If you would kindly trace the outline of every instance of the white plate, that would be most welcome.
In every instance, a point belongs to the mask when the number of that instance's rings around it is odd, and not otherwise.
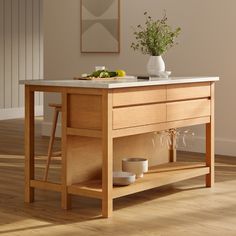
[[[113,171],[113,185],[120,186],[124,186],[129,185],[135,182],[135,174],[128,172],[119,171],[115,171],[114,173]]]

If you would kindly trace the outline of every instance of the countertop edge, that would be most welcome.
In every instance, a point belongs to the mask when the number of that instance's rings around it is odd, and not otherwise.
[[[207,82],[212,82],[219,81],[219,77],[215,76],[216,77],[199,77],[195,76],[197,77],[175,77],[168,79],[143,80],[127,81],[121,81],[117,82],[111,81],[86,81],[80,80],[82,81],[75,80],[77,81],[71,80],[24,80],[18,81],[22,85],[43,86],[64,87],[71,87],[84,88],[105,89],[127,88],[134,87],[139,87],[165,85],[179,84]]]

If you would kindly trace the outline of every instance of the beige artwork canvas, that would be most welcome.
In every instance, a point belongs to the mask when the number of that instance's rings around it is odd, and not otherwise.
[[[119,7],[120,3],[119,0],[81,0],[81,53],[117,53],[120,51],[119,20],[120,22],[119,11]]]

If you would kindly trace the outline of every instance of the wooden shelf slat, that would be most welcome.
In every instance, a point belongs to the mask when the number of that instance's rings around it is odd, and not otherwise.
[[[67,135],[78,136],[88,137],[101,138],[102,136],[102,131],[98,130],[81,129],[75,128],[69,128],[68,126],[67,131]]]
[[[205,116],[207,117],[201,117],[189,119],[161,123],[146,125],[134,127],[119,129],[113,130],[112,133],[113,138],[115,138],[127,136],[134,135],[159,131],[165,130],[173,128],[179,128],[183,127],[196,125],[210,123],[210,116]]]
[[[199,176],[209,174],[209,167],[206,167],[206,163],[182,162],[176,162],[174,163],[169,163],[156,166],[150,167],[149,172],[145,174],[143,178],[137,179],[135,183],[128,186],[118,187],[113,187],[113,199],[146,190],[177,182],[183,180]],[[72,194],[102,199],[102,187],[101,180],[93,180],[78,184],[74,184],[68,187],[68,193]]]
[[[96,180],[92,181],[84,182],[80,184],[74,184],[70,186],[68,186],[68,193],[71,194],[83,196],[87,196],[88,197],[102,199],[102,192],[101,181]]]
[[[193,168],[206,167],[206,164],[203,162],[174,162],[170,163],[162,164],[158,165],[149,167],[149,169],[148,173],[155,173],[166,172],[178,170],[191,169]]]
[[[36,188],[40,189],[53,191],[60,192],[62,191],[62,185],[57,183],[53,183],[39,180],[31,180],[30,182],[30,186]]]
[[[200,167],[196,168],[180,170],[175,170],[167,172],[162,172],[150,173],[152,174],[147,173],[143,179],[138,179],[134,184],[120,188],[113,188],[113,198],[117,198],[131,194],[158,187],[169,184],[188,179],[203,175],[205,175],[209,173],[209,167]]]

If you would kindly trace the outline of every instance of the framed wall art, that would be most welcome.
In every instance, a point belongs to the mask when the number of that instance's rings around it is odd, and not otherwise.
[[[81,8],[80,12],[81,20],[81,53],[120,53],[120,0],[81,0]]]

